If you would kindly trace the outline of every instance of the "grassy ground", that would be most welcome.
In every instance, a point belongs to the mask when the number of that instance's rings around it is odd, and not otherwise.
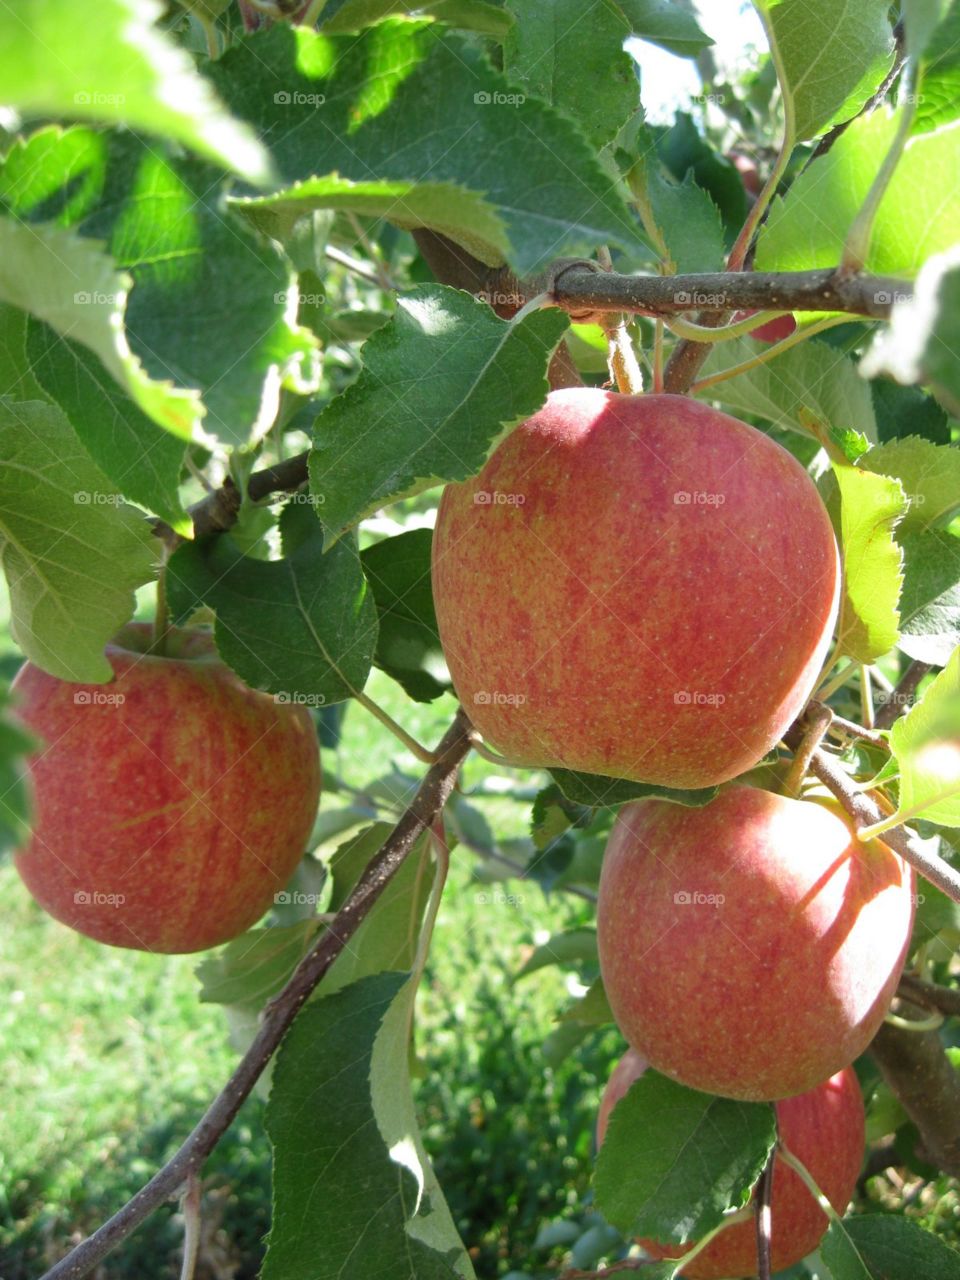
[[[0,1032],[5,1104],[0,1111],[0,1278],[10,1280],[33,1278],[79,1233],[88,1232],[123,1201],[175,1147],[233,1064],[221,1009],[198,1003],[192,957],[160,957],[100,947],[53,922],[34,905],[9,864],[0,868],[7,927],[0,936]],[[564,974],[548,969],[513,987],[509,979],[544,934],[585,920],[590,908],[570,896],[545,897],[534,884],[512,885],[514,901],[498,901],[473,879],[474,855],[460,848],[445,896],[418,1016],[418,1048],[425,1072],[417,1087],[425,1134],[453,1211],[484,1280],[548,1262],[551,1250],[532,1248],[539,1226],[580,1202],[589,1181],[590,1132],[598,1091],[620,1046],[613,1032],[597,1036],[556,1071],[546,1068],[538,1049],[566,995]],[[262,1130],[262,1102],[253,1098],[207,1167],[206,1264],[199,1280],[255,1276],[269,1215],[269,1149]],[[411,756],[354,707],[346,720],[340,752],[325,752],[328,768],[357,785],[398,768],[414,775],[421,771]],[[165,1280],[176,1276],[179,1227],[172,1204],[104,1265],[101,1279]],[[412,706],[384,677],[374,677],[370,690],[426,742],[435,741],[453,712],[450,699],[430,707]],[[501,833],[522,834],[529,808],[497,797],[475,801]],[[497,771],[476,760],[466,770],[468,790]],[[344,803],[327,795],[324,808]]]

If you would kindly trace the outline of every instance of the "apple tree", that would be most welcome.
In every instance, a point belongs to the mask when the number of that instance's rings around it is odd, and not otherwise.
[[[587,978],[543,1053],[573,1058],[597,1028],[617,1024],[626,1049],[601,1101],[593,1191],[603,1242],[567,1276],[958,1278],[957,1253],[901,1216],[847,1211],[862,1170],[906,1163],[960,1177],[960,1077],[957,1072],[960,775],[960,6],[956,0],[754,1],[766,42],[747,74],[728,84],[692,6],[676,0],[227,1],[23,0],[0,11],[0,548],[22,668],[0,702],[0,824],[25,886],[51,916],[106,945],[202,955],[201,993],[232,1015],[237,1067],[172,1159],[46,1276],[85,1277],[169,1197],[183,1197],[188,1277],[203,1164],[254,1089],[266,1093],[274,1195],[264,1279],[472,1280],[476,1273],[420,1137],[409,1078],[416,1002],[451,857],[597,902],[597,928],[556,933],[514,978],[560,963]],[[319,762],[349,704],[421,763],[401,787],[355,789]],[[645,116],[637,41],[696,62],[704,90],[669,126]],[[469,755],[492,761],[529,810],[529,838],[507,848],[462,787]],[[430,702],[453,708],[442,739],[425,743],[367,691],[374,667],[396,683],[411,714]]]

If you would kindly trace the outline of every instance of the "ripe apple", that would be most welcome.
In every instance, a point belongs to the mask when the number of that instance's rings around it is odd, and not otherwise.
[[[753,158],[741,152],[732,151],[726,153],[726,157],[737,169],[748,197],[753,197],[752,203],[762,190],[763,182],[756,163]]]
[[[806,1167],[837,1212],[843,1213],[853,1194],[862,1163],[865,1141],[865,1124],[863,1100],[855,1072],[848,1067],[813,1089],[776,1103],[779,1131],[783,1143]],[[825,1232],[829,1221],[799,1177],[777,1157],[775,1161],[771,1206],[772,1270],[778,1272],[797,1263],[816,1248]],[[693,1280],[732,1280],[756,1275],[758,1267],[754,1223],[749,1221],[726,1227],[680,1274]],[[597,1124],[597,1145],[602,1145],[611,1111],[647,1066],[632,1049],[618,1063],[603,1092]],[[664,1245],[645,1239],[638,1241],[655,1258],[678,1257],[691,1249],[693,1241],[684,1246]]]
[[[149,655],[150,627],[134,623],[124,628],[105,651],[116,677],[109,685],[74,684],[54,677],[27,662],[12,684],[19,718],[46,745],[30,758],[36,813],[31,839],[16,855],[17,870],[39,904],[58,920],[99,941],[125,947],[171,953],[203,950],[237,937],[262,915],[285,885],[303,855],[316,813],[320,787],[319,751],[312,721],[305,707],[282,702],[247,687],[218,657],[211,634],[198,630],[172,630],[165,657]]]
[[[851,1063],[868,1045],[889,1007],[909,945],[914,913],[913,872],[880,839],[861,844],[839,812],[823,803],[794,800],[755,788],[734,784],[703,808],[689,808],[660,799],[639,800],[621,808],[606,848],[599,887],[598,946],[605,989],[617,1023],[628,1042],[658,1070],[692,1088],[745,1100],[771,1100],[801,1093]]]
[[[541,411],[511,432],[477,477],[447,487],[440,503],[433,546],[433,579],[440,637],[457,693],[481,734],[515,760],[688,788],[715,784],[749,769],[775,744],[807,699],[830,642],[839,586],[837,548],[827,513],[808,474],[789,453],[765,434],[686,396],[627,396],[583,387],[552,392]]]

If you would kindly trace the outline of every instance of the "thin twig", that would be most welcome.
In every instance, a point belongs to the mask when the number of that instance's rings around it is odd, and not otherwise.
[[[882,821],[888,816],[869,793],[858,789],[848,773],[839,762],[821,749],[816,749],[811,757],[809,769],[824,783],[854,820],[857,828],[865,828]],[[897,826],[883,832],[882,841],[911,865],[926,879],[944,892],[952,901],[960,903],[960,873],[941,858],[924,847],[915,835],[903,826]],[[784,741],[794,750],[799,749],[804,733],[803,725],[797,723],[784,735]]]
[[[181,1201],[181,1207],[184,1220],[184,1235],[183,1258],[180,1280],[193,1280],[199,1251],[201,1228],[201,1184],[195,1173],[191,1173],[188,1177]]]
[[[933,668],[932,664],[915,659],[910,664],[894,690],[883,698],[875,715],[874,724],[875,729],[885,729],[890,727],[904,710],[908,709],[914,698],[917,688],[922,680]]]
[[[960,989],[944,987],[924,980],[912,974],[906,972],[901,975],[897,994],[902,998],[920,1006],[943,1014],[947,1016],[960,1017]]]
[[[87,1275],[150,1214],[189,1180],[220,1140],[267,1065],[299,1011],[368,914],[422,833],[431,826],[453,789],[462,762],[470,748],[467,719],[461,709],[438,747],[436,762],[426,774],[414,798],[315,947],[303,959],[282,991],[266,1006],[257,1035],[226,1084],[179,1150],[130,1201],[102,1226],[44,1274],[43,1280],[74,1280]]]
[[[771,1256],[772,1232],[772,1201],[774,1176],[777,1148],[775,1143],[756,1188],[754,1205],[758,1270],[758,1280],[771,1280],[772,1267]]]
[[[810,702],[804,720],[803,736],[796,749],[785,783],[786,794],[795,797],[800,795],[802,786],[814,754],[820,746],[833,718],[833,713],[830,708],[819,702]]]
[[[883,734],[875,729],[869,729],[834,713],[827,730],[832,735],[847,739],[853,738],[864,741],[876,747],[889,751],[889,744]]]

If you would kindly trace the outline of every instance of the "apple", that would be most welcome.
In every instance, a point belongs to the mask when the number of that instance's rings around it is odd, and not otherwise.
[[[784,1144],[805,1166],[836,1211],[842,1215],[853,1194],[862,1163],[865,1143],[865,1119],[861,1092],[854,1070],[847,1068],[805,1093],[776,1102],[779,1133]],[[771,1206],[771,1236],[772,1270],[778,1272],[794,1265],[816,1248],[825,1232],[829,1221],[799,1177],[777,1157],[775,1161]],[[747,1221],[725,1228],[680,1274],[693,1280],[737,1280],[757,1274],[758,1264],[754,1222]],[[647,1066],[641,1057],[631,1050],[618,1063],[603,1092],[597,1124],[597,1145],[602,1145],[611,1111]],[[642,1239],[638,1242],[655,1258],[679,1257],[692,1247],[692,1242],[679,1247]]]
[[[30,759],[35,815],[31,838],[15,855],[18,872],[38,903],[54,917],[87,936],[112,945],[168,953],[199,951],[235,938],[257,921],[284,887],[304,853],[316,814],[321,782],[317,737],[307,709],[250,689],[218,658],[211,633],[200,630],[172,630],[167,641],[167,657],[148,654],[152,629],[133,622],[105,650],[116,677],[108,684],[77,684],[58,679],[28,661],[12,683],[18,717],[44,745]]]
[[[433,545],[433,582],[440,637],[456,691],[480,733],[510,758],[532,766],[560,767],[684,788],[716,784],[749,769],[776,743],[809,696],[830,642],[839,589],[838,554],[829,518],[813,483],[799,463],[768,435],[689,397],[668,395],[627,396],[586,387],[551,392],[543,409],[508,435],[476,478],[447,486],[440,503]]]
[[[762,190],[763,182],[757,165],[754,159],[742,152],[733,151],[726,153],[726,157],[733,165],[737,169],[748,197],[753,197],[752,203]]]
[[[804,1092],[852,1062],[868,1045],[887,1012],[909,947],[915,907],[913,871],[879,839],[861,844],[840,812],[830,804],[795,800],[750,786],[732,785],[705,807],[691,808],[653,797],[622,806],[607,844],[600,878],[597,927],[601,973],[614,1017],[627,1041],[657,1070],[692,1088],[744,1100],[773,1100]]]

